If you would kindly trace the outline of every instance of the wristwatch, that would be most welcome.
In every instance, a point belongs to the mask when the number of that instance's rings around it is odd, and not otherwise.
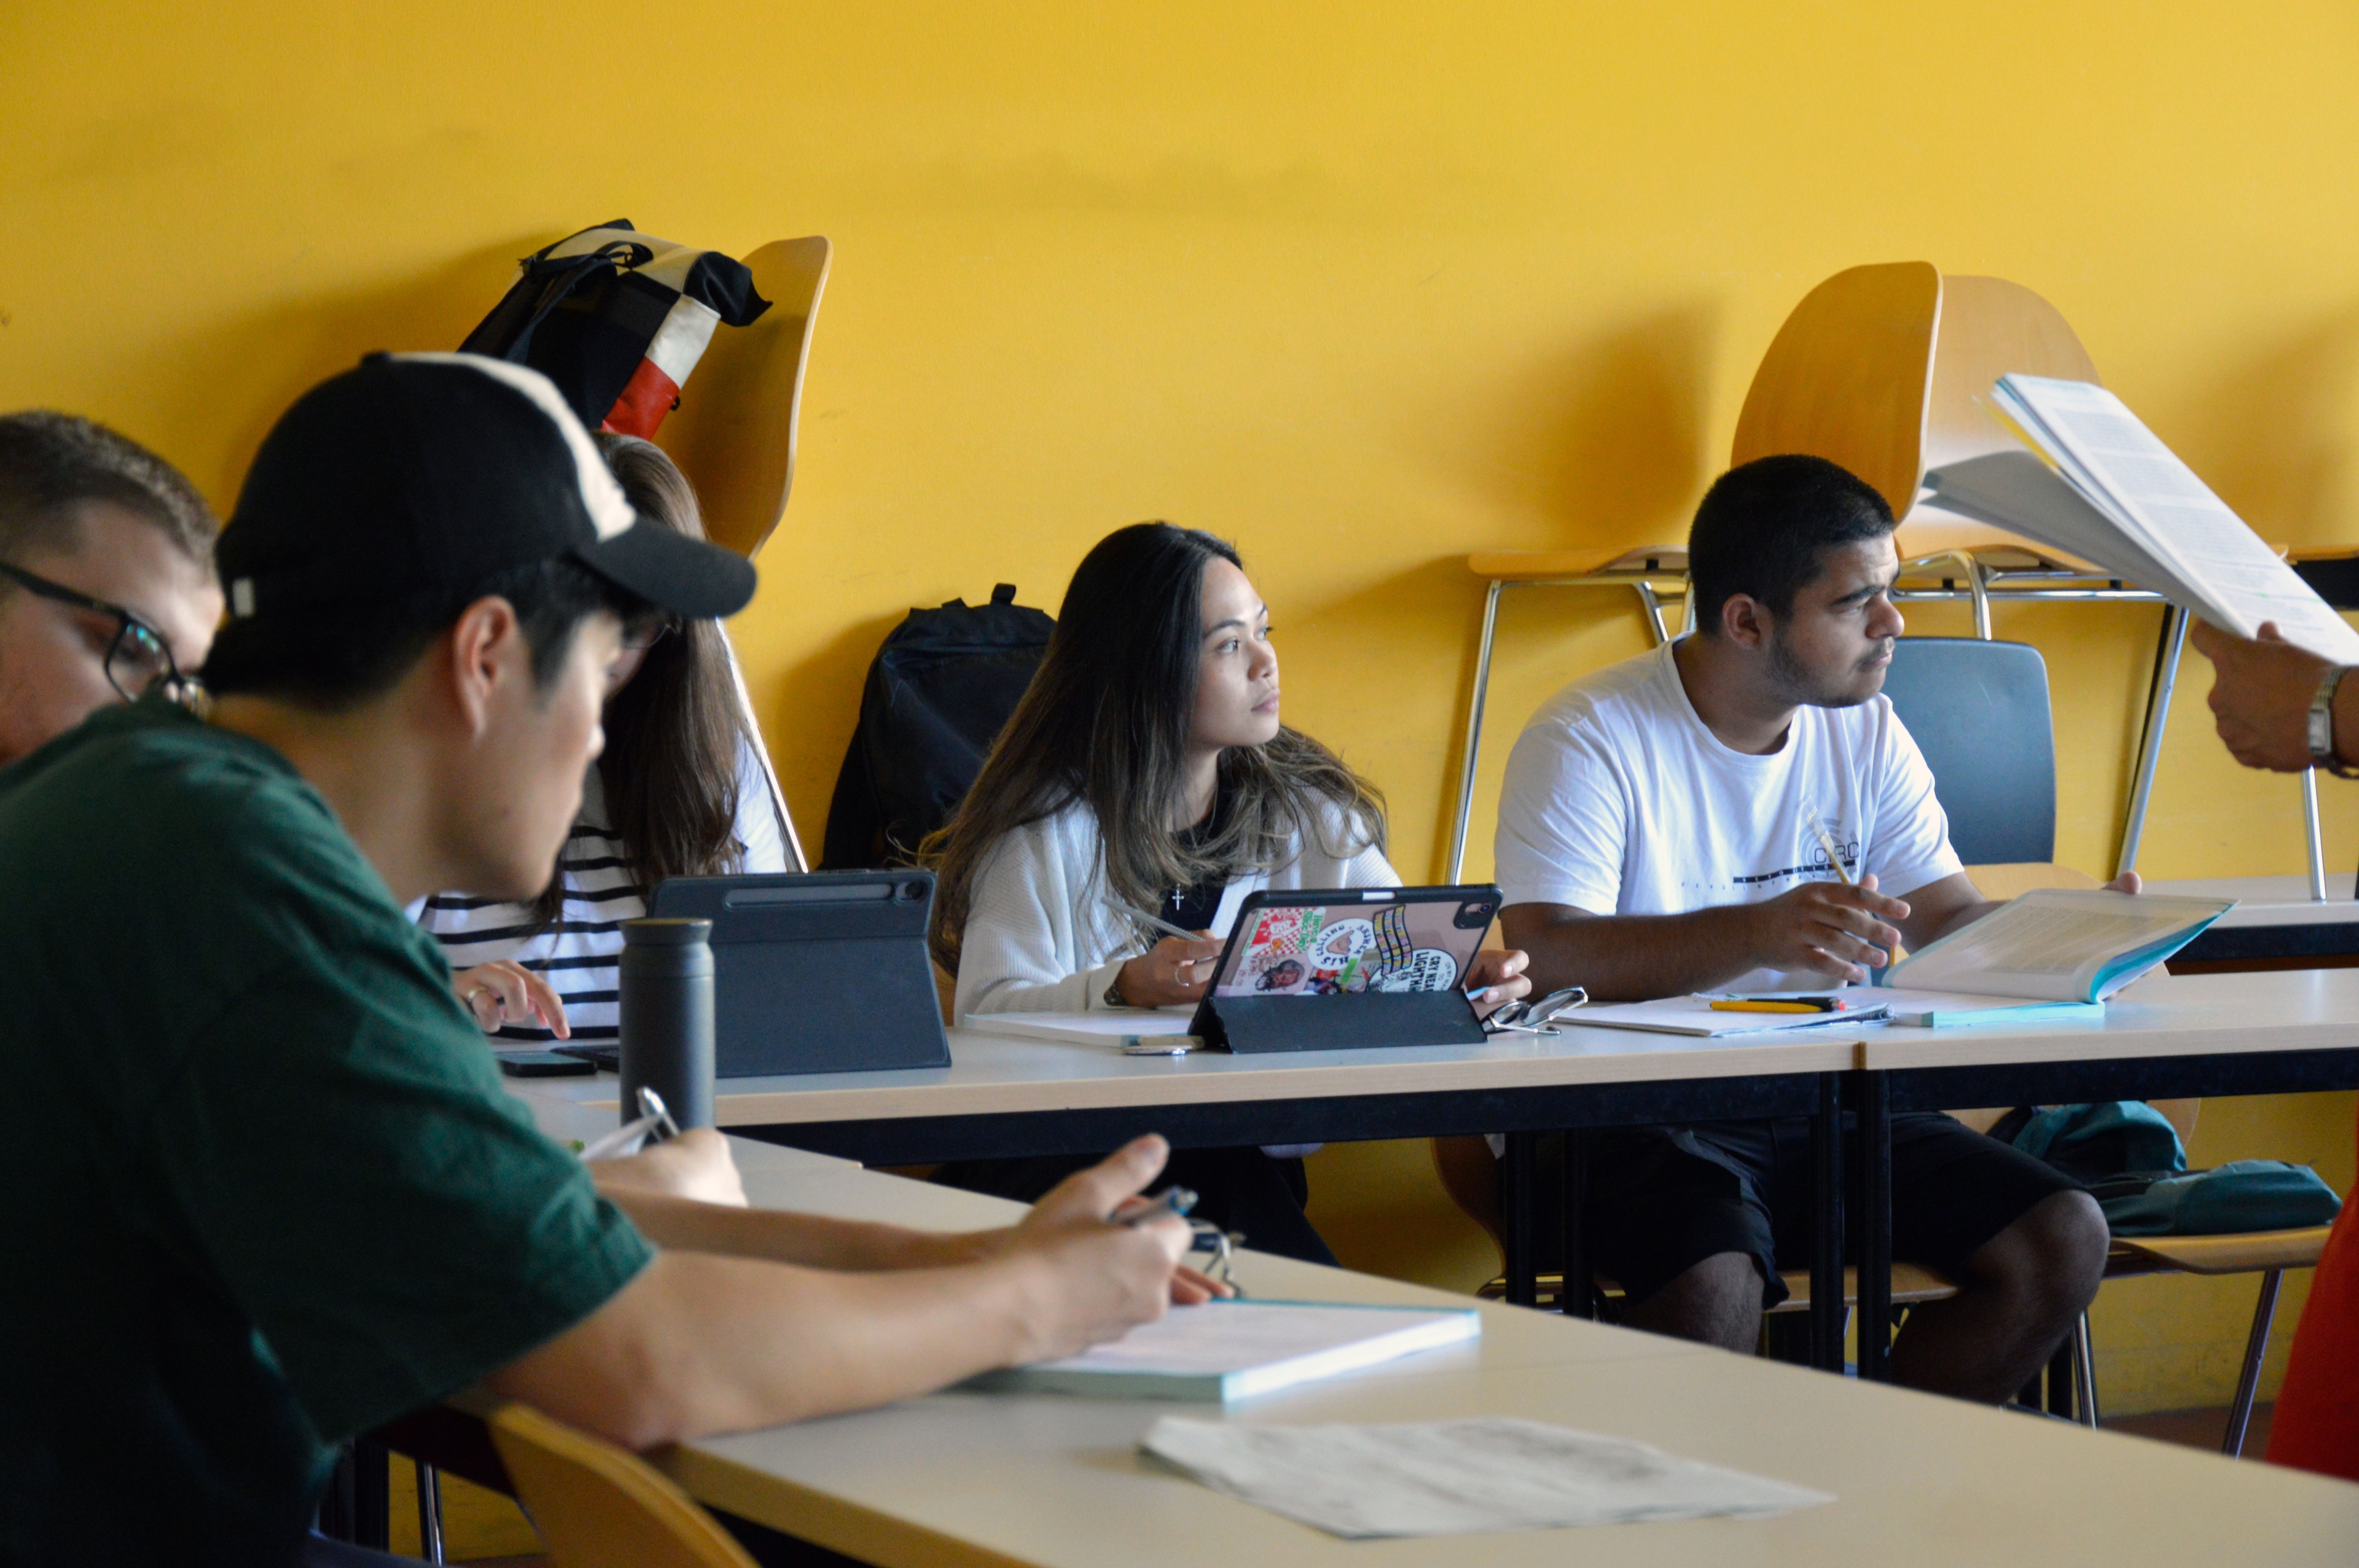
[[[1104,1004],[1110,1009],[1125,1009],[1130,1005],[1121,992],[1120,979],[1118,974],[1116,979],[1108,987],[1103,994]]]
[[[2350,671],[2350,666],[2329,667],[2319,685],[2309,708],[2307,725],[2308,745],[2312,764],[2343,778],[2359,778],[2359,769],[2346,764],[2338,756],[2335,746],[2333,704],[2341,681]]]

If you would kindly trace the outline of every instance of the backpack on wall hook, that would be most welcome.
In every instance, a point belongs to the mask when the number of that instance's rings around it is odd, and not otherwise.
[[[720,324],[746,327],[768,309],[745,265],[717,252],[698,250],[637,232],[624,218],[572,234],[522,260],[517,282],[461,345],[462,351],[527,364],[549,376],[586,426],[650,438],[679,400],[679,393]]]

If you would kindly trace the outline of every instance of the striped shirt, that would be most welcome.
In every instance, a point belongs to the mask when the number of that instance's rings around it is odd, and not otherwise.
[[[558,920],[535,934],[532,906],[452,894],[433,894],[413,911],[419,925],[435,935],[454,972],[503,958],[544,974],[562,1000],[574,1044],[613,1044],[617,1040],[618,957],[623,945],[621,923],[646,915],[646,903],[627,875],[625,845],[608,829],[601,775],[593,766],[585,779],[582,806],[558,862],[564,900]],[[788,870],[777,810],[760,759],[747,746],[740,749],[736,838],[744,852],[740,871],[774,873]],[[554,1035],[538,1024],[504,1023],[492,1038],[515,1044],[547,1044]]]

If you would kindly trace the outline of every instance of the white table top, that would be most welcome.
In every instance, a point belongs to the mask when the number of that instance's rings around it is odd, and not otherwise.
[[[1211,1051],[1182,1057],[1129,1057],[1110,1047],[951,1031],[950,1068],[723,1080],[716,1099],[716,1122],[726,1127],[1178,1104],[1250,1103],[1354,1095],[1439,1092],[1901,1067],[2323,1048],[2359,1044],[2359,969],[2172,977],[2158,971],[2112,1000],[2103,1019],[1932,1031],[1885,1025],[1832,1025],[1795,1033],[1709,1040],[1600,1028],[1567,1028],[1554,1037],[1503,1037],[1477,1046],[1440,1046],[1241,1055]],[[535,1104],[578,1106],[582,1126],[611,1127],[618,1113],[616,1078],[604,1073],[595,1077],[515,1080],[514,1090]]]
[[[1875,1070],[2347,1048],[2359,1045],[2359,969],[2343,968],[2191,976],[2150,975],[2108,1000],[2102,1018],[1933,1030],[1886,1025],[1860,1036],[1860,1066]]]
[[[2348,871],[2330,871],[2325,881],[2332,897],[2322,903],[2310,900],[2307,875],[2153,881],[2143,884],[2147,892],[2196,897],[2237,899],[2240,904],[2215,922],[2215,928],[2239,928],[2307,925],[2359,923],[2359,902],[2352,898],[2353,878]]]
[[[1213,1419],[1220,1406],[944,1393],[856,1415],[685,1444],[659,1461],[704,1501],[889,1568],[962,1564],[1237,1568],[1249,1564],[1910,1564],[1915,1568],[2013,1562],[2125,1562],[2153,1565],[2348,1563],[2359,1534],[2359,1487],[1744,1357],[1491,1303],[1484,1340],[1228,1408],[1228,1418],[1255,1423],[1424,1420],[1479,1414],[1519,1415],[1614,1434],[1835,1493],[1836,1504],[1764,1520],[1710,1520],[1397,1541],[1339,1541],[1147,1465],[1134,1451],[1147,1424],[1169,1411]],[[805,1170],[761,1177],[758,1197],[844,1215],[961,1227],[1005,1217],[1016,1206],[870,1173]],[[1457,1301],[1414,1287],[1247,1253],[1240,1273],[1260,1293],[1386,1302]]]
[[[723,1127],[1188,1103],[1266,1102],[1283,1099],[1836,1071],[1854,1065],[1856,1037],[1830,1029],[1716,1041],[1599,1028],[1572,1028],[1552,1037],[1501,1036],[1483,1044],[1247,1054],[1204,1051],[1183,1057],[1130,1057],[1110,1045],[1049,1042],[958,1030],[949,1032],[952,1065],[944,1068],[726,1079],[718,1087],[715,1121]],[[574,1101],[616,1115],[617,1080],[604,1074],[595,1077],[530,1080],[535,1097]]]
[[[541,1133],[558,1141],[587,1144],[616,1130],[620,1120],[615,1079],[607,1076],[602,1098],[576,1098],[549,1092],[553,1085],[585,1086],[595,1081],[584,1078],[509,1079],[503,1083],[508,1094],[529,1108]],[[858,1172],[858,1162],[836,1156],[734,1137],[730,1140],[737,1164],[750,1188],[757,1177],[791,1172]]]

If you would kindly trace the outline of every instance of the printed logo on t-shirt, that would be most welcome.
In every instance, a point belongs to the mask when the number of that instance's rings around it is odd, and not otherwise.
[[[1800,863],[1775,870],[1738,875],[1732,880],[1739,887],[1752,887],[1789,879],[1803,881],[1858,881],[1861,851],[1858,834],[1847,832],[1839,819],[1825,819],[1824,825],[1843,864],[1840,872],[1816,835],[1805,827],[1801,830],[1804,840],[1796,852]]]

